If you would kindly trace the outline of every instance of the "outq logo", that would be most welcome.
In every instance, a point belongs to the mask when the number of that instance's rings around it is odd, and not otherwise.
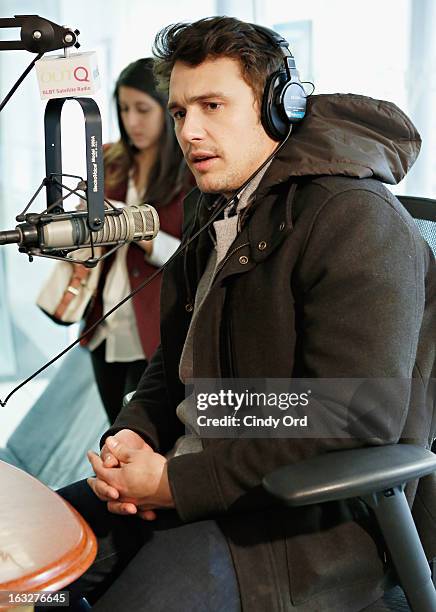
[[[36,67],[41,99],[46,99],[75,96],[92,95],[99,89],[100,84],[96,53],[94,52],[75,54],[68,57],[60,56],[48,56],[40,60],[36,63]]]

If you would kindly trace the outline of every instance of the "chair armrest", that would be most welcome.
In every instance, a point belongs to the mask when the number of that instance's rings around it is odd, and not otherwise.
[[[397,444],[375,447],[369,447],[328,453],[294,464],[282,467],[266,476],[262,481],[266,490],[290,506],[301,506],[368,495],[400,485],[436,471],[436,455],[430,451],[418,446],[406,444]]]

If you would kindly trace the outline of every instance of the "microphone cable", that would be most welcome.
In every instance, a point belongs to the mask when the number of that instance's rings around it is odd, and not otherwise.
[[[77,339],[61,351],[18,385],[6,396],[5,400],[0,400],[0,407],[5,407],[10,398],[21,388],[36,377],[42,372],[68,352],[115,311],[150,283],[172,263],[178,256],[182,254],[197,237],[210,226],[221,213],[237,199],[240,194],[251,181],[281,150],[287,142],[292,132],[292,125],[291,123],[287,136],[280,144],[268,157],[249,177],[237,190],[229,199],[225,200],[221,206],[213,213],[208,221],[192,235],[191,234],[187,240],[167,261],[167,262],[151,275],[142,281],[138,287],[132,291],[92,325],[87,331],[79,335]]]
[[[43,56],[45,52],[39,52],[27,67],[22,74],[15,83],[0,104],[0,113],[7,103],[18,88],[19,86],[32,69],[37,61],[39,61]]]

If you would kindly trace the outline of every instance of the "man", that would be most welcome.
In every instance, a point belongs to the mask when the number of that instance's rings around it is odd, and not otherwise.
[[[234,19],[221,17],[170,27],[161,32],[156,41],[160,81],[169,83],[169,106],[178,140],[199,187],[185,201],[185,243],[192,240],[165,272],[162,289],[162,342],[133,397],[102,440],[101,456],[89,453],[96,477],[62,491],[88,520],[99,538],[98,560],[71,589],[89,597],[97,610],[324,610],[360,610],[381,596],[384,552],[369,514],[360,503],[337,503],[300,510],[287,510],[261,488],[262,477],[280,466],[331,450],[378,443],[393,443],[406,436],[426,445],[431,421],[431,407],[418,402],[410,385],[411,375],[430,379],[435,345],[430,332],[435,283],[434,265],[409,216],[381,182],[399,182],[418,154],[420,138],[407,117],[391,104],[357,96],[319,96],[308,100],[307,116],[281,145],[266,123],[262,102],[268,77],[283,66],[283,52],[261,30]],[[183,380],[232,378],[401,379],[407,381],[393,402],[372,405],[371,441],[354,437],[202,439],[196,432],[191,402],[185,398]],[[326,399],[323,411],[329,416],[342,401],[337,397]],[[222,215],[217,215],[225,197],[231,201]],[[215,215],[216,219],[209,229],[196,234]],[[402,417],[396,421],[392,404]],[[193,434],[185,437],[185,425]]]

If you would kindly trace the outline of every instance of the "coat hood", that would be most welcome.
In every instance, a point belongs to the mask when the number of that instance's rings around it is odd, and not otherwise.
[[[287,143],[278,154],[265,177],[264,183],[270,183],[268,176],[276,183],[287,179],[291,176],[318,176],[323,175],[346,176],[360,178],[374,178],[389,184],[395,184],[402,180],[417,158],[421,144],[421,137],[408,117],[393,103],[353,94],[326,94],[309,97],[307,101],[307,114],[301,124],[295,127]]]

